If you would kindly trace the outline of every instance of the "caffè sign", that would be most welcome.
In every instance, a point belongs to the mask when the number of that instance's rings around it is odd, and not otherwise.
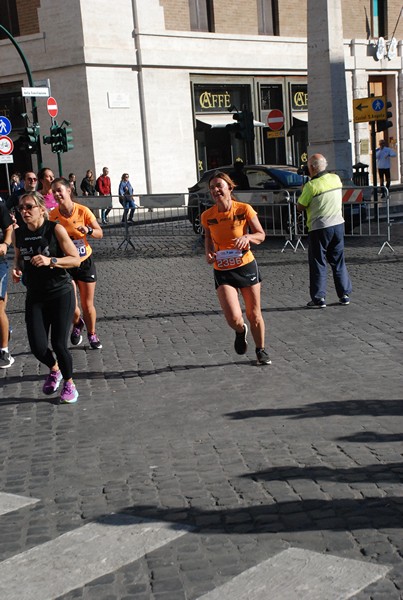
[[[308,111],[308,99],[307,84],[291,84],[291,102],[293,111]]]

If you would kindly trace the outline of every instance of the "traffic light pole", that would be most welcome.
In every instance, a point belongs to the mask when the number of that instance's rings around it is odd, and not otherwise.
[[[0,24],[0,28],[12,43],[16,49],[20,56],[25,68],[30,86],[35,88],[31,70],[27,60],[22,50],[17,42],[12,35],[4,26]],[[32,112],[33,124],[39,125],[36,98],[32,96],[31,100],[32,104]],[[38,138],[37,152],[36,150],[38,165],[38,171],[43,167],[41,145],[39,135]]]
[[[377,179],[377,172],[376,149],[376,126],[375,121],[370,121],[371,129],[371,140],[372,162],[372,173],[374,193],[374,202],[378,202]]]

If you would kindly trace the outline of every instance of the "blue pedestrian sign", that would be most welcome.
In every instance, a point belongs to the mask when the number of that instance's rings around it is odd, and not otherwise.
[[[377,112],[384,110],[385,104],[382,97],[378,97],[373,101],[372,106],[373,110]]]
[[[10,120],[6,117],[4,116],[0,116],[0,136],[8,136],[11,131],[12,127]]]

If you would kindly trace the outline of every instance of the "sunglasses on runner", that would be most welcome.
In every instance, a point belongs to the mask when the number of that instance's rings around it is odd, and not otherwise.
[[[25,205],[21,205],[17,207],[17,210],[20,212],[26,211],[30,211],[38,205],[34,204],[36,205],[31,204],[27,204]]]

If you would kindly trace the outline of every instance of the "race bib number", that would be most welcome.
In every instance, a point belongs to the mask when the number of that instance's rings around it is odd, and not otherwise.
[[[83,239],[78,239],[80,240],[73,240],[73,242],[77,249],[80,257],[81,258],[85,256],[86,256],[86,246]]]
[[[236,249],[230,249],[228,250],[224,250],[216,252],[216,259],[217,267],[221,269],[228,269],[235,268],[242,265],[242,250]]]

